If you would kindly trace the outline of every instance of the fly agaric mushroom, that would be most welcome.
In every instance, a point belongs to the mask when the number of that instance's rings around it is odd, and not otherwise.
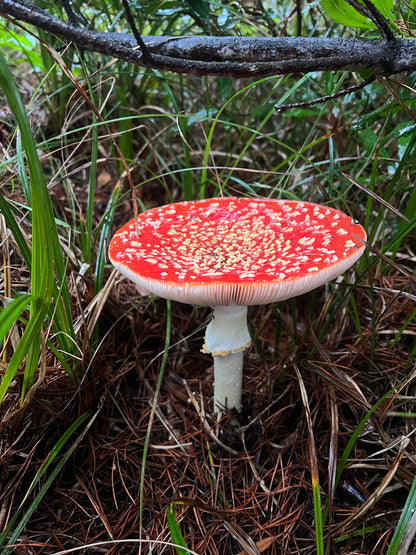
[[[109,246],[109,257],[115,268],[146,291],[164,298],[191,304],[214,306],[213,318],[207,327],[203,352],[211,353],[214,358],[214,407],[217,412],[223,408],[241,410],[243,351],[251,343],[247,325],[247,306],[286,300],[309,291],[337,277],[349,268],[364,252],[365,230],[345,214],[334,209],[309,202],[235,197],[176,203],[148,210],[129,222],[116,233]]]

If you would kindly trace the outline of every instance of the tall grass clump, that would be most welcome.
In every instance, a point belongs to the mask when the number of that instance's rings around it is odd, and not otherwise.
[[[31,274],[30,314],[28,324],[11,359],[0,386],[0,401],[2,400],[23,359],[27,356],[23,378],[22,401],[34,382],[36,368],[38,364],[41,350],[44,318],[49,313],[50,318],[55,311],[56,332],[60,332],[59,345],[69,353],[72,349],[73,331],[69,293],[65,271],[65,263],[59,241],[58,232],[50,199],[27,115],[11,73],[3,56],[0,56],[0,85],[17,124],[21,143],[27,161],[28,175],[23,175],[23,181],[29,180],[28,186],[24,189],[27,206],[25,207],[31,216],[31,247],[30,257],[27,261]],[[7,225],[15,227],[12,212],[6,208],[4,215]],[[21,251],[27,253],[26,244],[22,234],[18,232],[16,239],[20,241]],[[54,295],[56,304],[52,305],[51,300]],[[2,197],[2,203],[6,206],[6,201]],[[27,171],[23,166],[22,171]]]

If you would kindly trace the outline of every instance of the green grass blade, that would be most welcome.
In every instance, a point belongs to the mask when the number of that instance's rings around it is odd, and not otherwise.
[[[22,143],[26,156],[29,169],[32,198],[32,217],[33,227],[32,250],[32,278],[31,285],[33,298],[38,297],[44,299],[50,298],[53,280],[53,265],[47,259],[48,255],[53,261],[49,229],[45,225],[48,219],[48,207],[50,207],[50,200],[41,166],[39,161],[35,143],[29,121],[23,104],[12,75],[2,54],[0,54],[0,84],[9,106],[18,124]]]
[[[312,479],[312,484],[313,500],[314,510],[315,532],[316,536],[315,540],[316,546],[316,551],[317,555],[324,555],[324,539],[323,528],[322,507],[320,489],[320,485],[319,481]]]
[[[0,402],[6,391],[5,387],[9,385],[25,355],[31,353],[25,367],[25,379],[26,385],[33,375],[37,361],[35,351],[40,352],[42,324],[48,310],[52,294],[54,279],[52,248],[49,230],[46,224],[47,208],[50,202],[45,181],[39,161],[33,136],[23,103],[19,94],[13,78],[4,58],[0,52],[0,85],[19,128],[22,144],[25,151],[29,170],[32,193],[32,244],[31,267],[31,291],[32,295],[29,324],[15,352],[4,376],[0,388]],[[22,397],[27,392],[22,389]],[[23,337],[31,339],[24,342]]]
[[[334,491],[335,491],[339,483],[351,452],[356,442],[360,436],[368,421],[377,410],[379,406],[383,404],[388,397],[397,390],[397,388],[402,386],[404,384],[400,384],[397,387],[389,390],[374,404],[359,423],[347,444],[343,452],[337,467],[334,484]],[[322,516],[322,520],[324,524],[328,518],[329,508],[328,499],[323,507]]]
[[[22,143],[21,138],[19,132],[16,137],[17,166],[18,168],[20,180],[27,204],[31,207],[31,190],[26,171],[24,155],[24,151],[22,147]]]
[[[39,358],[41,339],[41,335],[45,316],[47,311],[47,303],[40,304],[38,299],[31,299],[31,310],[30,319],[26,328],[11,358],[0,384],[0,404],[3,399],[9,386],[18,370],[25,356],[29,353],[31,354],[31,360],[26,362],[25,369],[25,375],[24,379],[28,380],[33,378],[34,370]],[[34,358],[35,349],[38,354],[35,361]]]
[[[98,128],[97,123],[98,119],[94,110],[90,110],[92,122],[91,129],[91,154],[87,203],[87,210],[85,220],[85,233],[82,239],[82,243],[84,258],[85,262],[92,263],[93,228],[94,206],[94,199],[96,186],[97,170],[98,148]],[[95,101],[93,89],[89,76],[87,65],[83,55],[78,52],[84,74],[88,87],[88,91],[91,103],[95,106]]]
[[[205,146],[204,157],[204,165],[208,167],[211,155],[210,149],[213,142],[214,133],[218,123],[225,123],[220,120],[222,114],[226,109],[228,105],[232,104],[240,95],[244,94],[251,88],[263,82],[275,80],[275,77],[268,77],[255,82],[251,83],[234,94],[224,103],[218,111],[215,118],[212,118],[212,123],[207,134],[207,138]],[[233,168],[236,168],[240,163],[242,158],[253,142],[261,132],[267,122],[276,112],[274,105],[264,116],[262,120],[256,127],[256,129],[250,129],[251,133],[251,137],[246,140],[233,163]],[[303,76],[287,91],[283,95],[275,104],[281,104],[294,92],[299,88],[308,80],[308,76]],[[208,173],[206,169],[201,174],[201,198],[205,193],[205,187]],[[224,185],[231,177],[232,173],[230,172],[224,181]]]
[[[154,399],[153,401],[143,449],[141,473],[140,486],[139,511],[139,515],[140,531],[142,528],[144,501],[143,494],[144,490],[147,455],[150,443],[150,439],[154,415],[158,405],[158,396],[161,388],[168,357],[171,333],[171,303],[168,299],[166,302],[167,306],[166,328],[165,341],[165,345],[158,378]]]
[[[167,513],[167,519],[168,525],[172,539],[173,543],[177,544],[176,545],[176,551],[178,555],[187,555],[189,550],[180,548],[182,547],[187,548],[186,543],[184,539],[178,524],[176,520],[175,511],[174,513],[173,502],[168,506]]]
[[[302,376],[297,366],[294,365],[295,372],[299,383],[301,396],[308,427],[310,456],[310,467],[314,510],[315,532],[315,537],[316,555],[324,555],[325,550],[324,547],[323,522],[319,475],[318,466],[318,461],[314,436],[312,419],[307,392],[304,383]]]
[[[0,536],[0,547],[6,547],[1,551],[1,555],[7,555],[12,551],[5,545],[13,545],[18,539],[27,523],[36,510],[44,496],[57,476],[76,448],[79,442],[79,437],[58,462],[56,466],[48,477],[16,526],[15,525],[19,519],[23,510],[26,500],[38,485],[42,477],[50,466],[55,460],[57,456],[72,435],[87,418],[90,413],[84,413],[65,431],[53,448],[32,482],[24,499],[14,514],[6,528]],[[84,433],[88,430],[95,418],[95,414],[93,418],[89,423],[84,431]]]
[[[45,197],[47,190],[46,185],[37,154],[35,144],[27,115],[13,78],[4,58],[0,52],[0,85],[19,127],[22,144],[26,154],[32,188],[32,245],[31,268],[31,288],[32,296],[29,323],[14,353],[0,385],[0,403],[3,398],[11,382],[26,354],[30,354],[25,367],[25,380],[26,385],[33,375],[39,356],[41,345],[41,335],[43,323],[51,300],[54,276],[52,261],[50,235],[47,230],[43,219],[46,209],[44,205],[50,202],[49,196]],[[26,393],[24,388],[21,395]]]
[[[0,343],[2,343],[9,332],[11,328],[15,322],[20,316],[23,311],[28,305],[31,299],[30,295],[25,294],[11,301],[5,308],[0,310]]]
[[[7,226],[10,230],[13,235],[15,241],[19,248],[25,263],[30,271],[31,265],[31,252],[23,235],[15,219],[9,204],[5,197],[0,193],[0,213],[4,216]]]
[[[101,229],[96,262],[95,269],[94,290],[94,294],[98,294],[102,287],[104,276],[104,268],[106,257],[106,247],[111,232],[111,228],[114,215],[121,193],[119,184],[117,184],[110,198],[105,212],[100,223]]]
[[[413,322],[416,320],[416,308],[408,317],[404,322],[403,324],[396,334],[395,338],[394,338],[389,347],[389,351],[393,350],[396,344],[400,339],[405,331],[411,324]],[[409,361],[413,360],[413,359],[410,355],[408,359]],[[415,347],[413,348],[416,348],[416,344]]]
[[[411,546],[404,545],[406,541],[407,536],[406,532],[410,524],[416,508],[416,477],[413,482],[408,496],[394,533],[386,555],[404,555],[408,552],[407,548]]]

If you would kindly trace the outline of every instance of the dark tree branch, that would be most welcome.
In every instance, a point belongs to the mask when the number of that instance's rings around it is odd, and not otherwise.
[[[59,0],[59,1],[62,5],[67,15],[69,23],[74,26],[80,26],[80,20],[82,20],[83,19],[81,15],[75,13],[72,8],[70,3],[69,0]],[[88,23],[87,22],[84,18],[83,24],[84,24]]]
[[[296,5],[297,23],[296,21],[297,27],[297,36],[301,36],[302,26],[302,0],[296,0]]]
[[[357,0],[346,0],[356,11],[365,17],[370,19],[374,23],[381,34],[384,38],[390,41],[394,41],[395,37],[386,20],[382,14],[376,8],[371,0],[363,0],[364,4],[360,4]]]
[[[151,64],[151,55],[147,48],[147,47],[142,38],[142,37],[137,28],[129,5],[128,0],[122,0],[123,5],[125,12],[126,18],[129,24],[135,38],[142,52],[143,62],[147,64]]]
[[[405,40],[399,39],[389,40],[329,39],[299,37],[285,38],[217,37],[172,37],[142,36],[143,41],[150,55],[150,60],[146,58],[133,35],[121,33],[101,33],[72,26],[56,18],[25,0],[0,0],[0,14],[31,24],[55,35],[66,42],[71,41],[82,49],[103,54],[146,67],[182,73],[239,77],[264,76],[292,73],[305,73],[313,71],[354,70],[366,69],[379,74],[391,74],[416,69],[416,40],[411,39]]]
[[[380,31],[383,37],[390,41],[396,40],[394,34],[390,28],[388,22],[382,14],[380,13],[371,0],[363,0],[363,1],[367,8],[369,13],[369,16],[375,24]]]

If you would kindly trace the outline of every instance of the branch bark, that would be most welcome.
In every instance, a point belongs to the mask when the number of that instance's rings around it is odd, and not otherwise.
[[[386,39],[374,40],[291,37],[276,38],[234,37],[176,37],[142,36],[151,58],[144,57],[133,34],[97,32],[70,25],[49,14],[26,0],[0,0],[0,14],[35,26],[53,34],[65,42],[72,42],[82,49],[107,55],[145,67],[181,73],[238,77],[265,76],[292,73],[305,73],[315,71],[350,70],[368,69],[378,74],[392,74],[416,69],[416,39]]]

